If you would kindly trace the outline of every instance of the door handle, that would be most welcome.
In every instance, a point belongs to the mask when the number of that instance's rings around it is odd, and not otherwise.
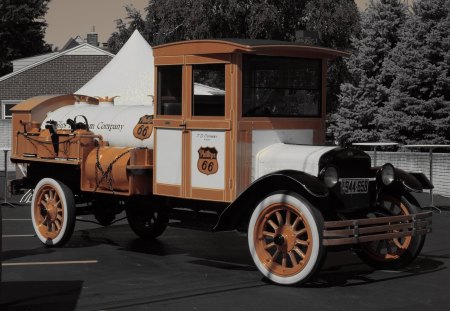
[[[183,122],[178,126],[181,127],[183,128],[183,131],[187,131],[186,130],[187,125],[185,121],[181,121]]]

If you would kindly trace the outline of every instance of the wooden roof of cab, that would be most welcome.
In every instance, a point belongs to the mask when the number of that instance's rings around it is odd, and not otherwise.
[[[187,55],[199,55],[218,54],[239,53],[263,55],[319,58],[333,59],[342,56],[349,56],[349,53],[324,47],[301,44],[283,41],[248,39],[207,39],[205,40],[197,40],[183,41],[165,44],[153,47],[153,52],[155,57]]]

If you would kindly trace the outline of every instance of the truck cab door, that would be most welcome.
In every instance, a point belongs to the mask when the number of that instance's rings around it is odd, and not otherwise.
[[[232,184],[231,179],[232,127],[230,107],[231,97],[231,65],[227,63],[215,63],[156,66],[157,88],[156,101],[157,109],[154,123],[155,127],[154,194],[195,199],[217,201],[231,201]]]

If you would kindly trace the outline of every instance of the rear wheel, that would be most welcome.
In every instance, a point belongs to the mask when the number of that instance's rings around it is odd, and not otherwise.
[[[46,246],[60,246],[65,244],[70,238],[74,230],[76,219],[75,203],[73,193],[66,185],[61,182],[51,178],[44,178],[36,185],[32,200],[31,207],[32,223],[37,236]]]
[[[376,241],[361,244],[360,249],[359,256],[364,262],[377,269],[397,269],[405,267],[413,261],[419,254],[423,246],[425,239],[425,235],[418,235],[414,236],[409,236],[387,240]],[[380,212],[382,216],[408,215],[411,214],[418,213],[419,211],[418,203],[411,198],[408,201],[405,197],[397,198],[390,196],[385,196],[383,200],[383,205]]]
[[[92,210],[95,217],[99,224],[103,226],[107,226],[111,225],[116,218],[116,215],[123,211],[123,206],[121,206],[117,197],[109,195],[97,195],[92,201]]]
[[[146,202],[143,201],[127,202],[126,212],[129,225],[135,234],[144,239],[153,239],[161,235],[166,229],[169,219],[169,209],[164,206],[157,200],[150,200]]]
[[[323,217],[305,199],[296,194],[290,193],[277,193],[269,196],[260,202],[254,211],[249,222],[248,237],[249,249],[256,266],[263,275],[275,283],[287,285],[302,283],[308,280],[316,271],[322,262],[325,250],[322,243]]]

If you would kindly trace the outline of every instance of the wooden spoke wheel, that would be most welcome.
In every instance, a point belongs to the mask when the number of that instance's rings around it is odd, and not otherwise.
[[[251,254],[256,265],[262,274],[275,283],[289,285],[304,282],[313,275],[320,264],[325,251],[322,242],[323,218],[306,200],[295,194],[288,194],[276,193],[261,201],[254,211],[251,217],[248,230],[248,241]]]
[[[409,236],[360,244],[361,252],[357,253],[361,259],[368,264],[378,269],[396,269],[405,267],[418,256],[425,240],[425,236],[422,235],[418,236]],[[389,196],[384,196],[381,212],[381,216],[407,215],[419,212],[418,203],[416,204],[411,203],[405,198],[396,198]]]
[[[70,238],[74,229],[76,219],[74,197],[72,191],[64,184],[56,180],[49,178],[44,178],[36,185],[32,200],[31,206],[32,222],[37,236],[46,246],[60,246],[67,242]]]

